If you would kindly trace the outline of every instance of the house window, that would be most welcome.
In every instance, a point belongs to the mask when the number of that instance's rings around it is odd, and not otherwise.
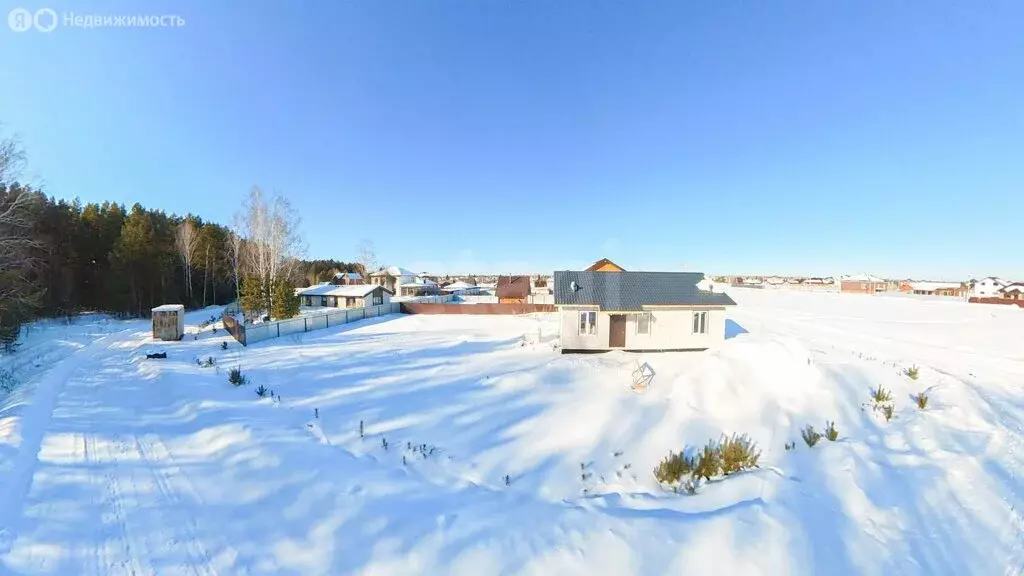
[[[382,305],[383,303],[383,295],[381,294],[377,295],[375,294],[372,299],[372,305],[376,306],[377,305]]]
[[[579,325],[580,335],[596,335],[596,321],[597,315],[596,311],[579,311]]]
[[[312,297],[310,296],[306,296],[305,299],[305,305],[308,306],[312,306]]]
[[[347,297],[346,300],[346,307],[354,307],[355,305],[355,298],[353,297]]]
[[[695,334],[707,334],[707,312],[705,311],[693,312],[693,327],[692,332]]]
[[[320,306],[327,306],[327,298],[326,296],[322,296],[321,299]]]
[[[649,335],[651,328],[651,313],[642,313],[637,315],[636,320],[636,333],[642,335]]]

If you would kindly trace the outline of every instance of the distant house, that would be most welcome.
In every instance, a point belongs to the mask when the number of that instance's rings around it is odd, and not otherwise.
[[[764,282],[768,285],[773,286],[780,286],[786,284],[786,279],[779,277],[774,276],[766,278]]]
[[[624,272],[625,270],[607,258],[602,258],[594,263],[589,267],[584,270],[586,271],[615,272]]]
[[[354,308],[362,308],[389,303],[393,293],[383,286],[371,284],[343,285],[322,284],[299,290],[297,293],[300,298],[300,304],[309,307]]]
[[[725,309],[736,304],[728,295],[711,289],[712,285],[704,282],[704,274],[692,272],[641,272],[555,271],[554,276],[554,299],[560,315],[561,348],[563,352],[618,349],[631,350],[703,350],[725,339]]]
[[[999,292],[999,297],[1002,298],[1012,300],[1024,300],[1024,282],[1017,282],[1004,286]]]
[[[855,275],[845,276],[841,278],[840,291],[846,293],[859,293],[868,294],[883,293],[888,290],[888,283],[885,279],[869,274]]]
[[[987,277],[980,280],[973,280],[970,285],[970,296],[981,298],[997,298],[1001,297],[1000,291],[1011,284],[1010,283],[996,277]]]
[[[427,279],[420,275],[397,266],[391,266],[368,274],[370,284],[382,286],[399,296],[417,296],[438,294],[440,290],[436,281]]]
[[[529,276],[499,276],[497,282],[496,289],[496,293],[499,303],[526,303],[531,292],[531,282]]]
[[[364,284],[365,282],[362,275],[358,272],[339,272],[330,280],[330,284],[337,285],[357,285]]]
[[[920,295],[947,296],[956,296],[963,297],[967,292],[967,287],[960,283],[954,282],[905,281],[900,284],[900,291]]]
[[[477,286],[463,281],[457,281],[444,285],[439,288],[442,293],[472,295],[479,294],[483,291]]]

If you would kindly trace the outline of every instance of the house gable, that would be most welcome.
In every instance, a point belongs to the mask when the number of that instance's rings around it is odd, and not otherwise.
[[[590,272],[625,272],[625,270],[607,258],[602,258],[594,263],[589,267],[584,270]]]

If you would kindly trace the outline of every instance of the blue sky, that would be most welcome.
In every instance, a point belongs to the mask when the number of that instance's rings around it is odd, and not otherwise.
[[[85,15],[174,14],[185,18],[183,28],[59,28],[48,34],[0,29],[5,82],[0,94],[0,123],[21,138],[30,156],[30,171],[53,196],[143,204],[226,223],[252,184],[288,195],[300,212],[310,256],[352,259],[360,238],[372,239],[381,262],[438,271],[517,271],[575,268],[606,256],[631,269],[702,270],[710,272],[831,274],[858,272],[940,279],[992,274],[1024,278],[1020,239],[1024,184],[1024,4],[1015,0],[914,2],[785,0],[709,2],[596,0],[346,0],[298,2],[4,0],[4,14],[17,5]]]

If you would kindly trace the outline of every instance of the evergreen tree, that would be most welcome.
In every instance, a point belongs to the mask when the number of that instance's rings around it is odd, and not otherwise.
[[[300,297],[295,294],[295,287],[293,283],[286,278],[278,278],[274,284],[273,307],[271,311],[271,317],[276,320],[291,318],[298,315],[300,310]]]
[[[269,295],[262,292],[262,284],[257,276],[249,275],[244,275],[241,281],[241,299],[239,303],[241,310],[245,313],[247,318],[261,318],[268,309]]]

